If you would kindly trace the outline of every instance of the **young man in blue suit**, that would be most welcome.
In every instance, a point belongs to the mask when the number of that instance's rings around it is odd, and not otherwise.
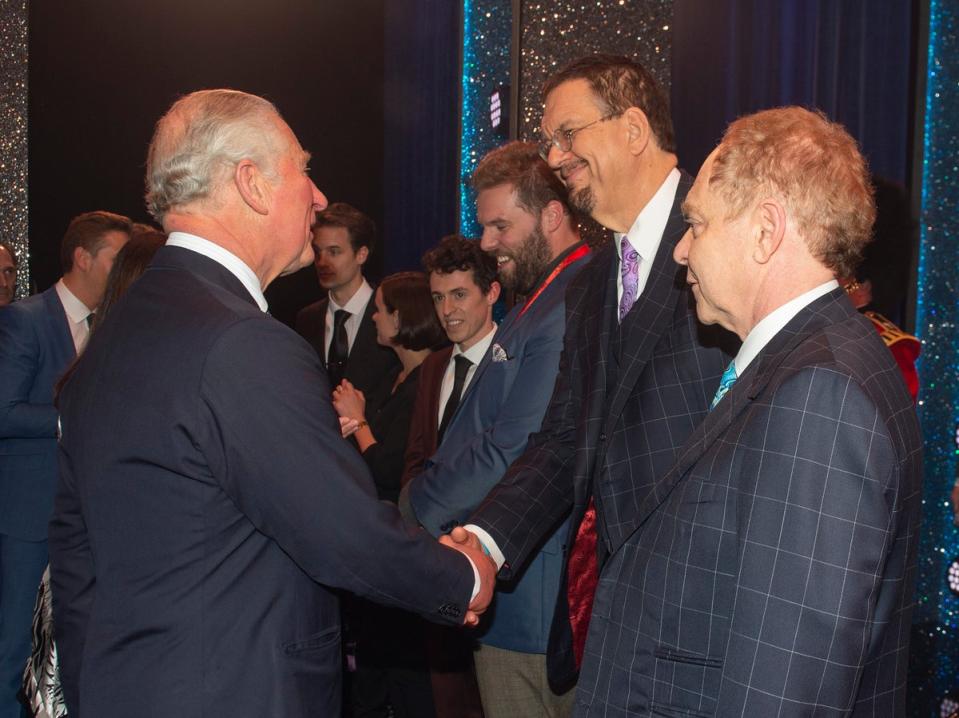
[[[559,364],[565,326],[565,289],[587,263],[588,247],[582,242],[561,182],[539,156],[535,144],[515,142],[493,151],[481,160],[471,180],[477,191],[477,217],[484,230],[480,247],[496,257],[500,282],[523,297],[497,330],[489,350],[483,354],[436,451],[408,488],[410,504],[418,522],[437,537],[466,520],[526,445],[529,435],[539,428],[550,397]],[[520,579],[500,588],[491,620],[479,636],[481,646],[475,657],[478,682],[486,717],[566,715],[572,695],[556,696],[547,685],[545,657],[549,627],[562,570],[562,528],[547,539]],[[434,273],[430,274],[434,293],[443,280]],[[451,360],[448,370],[451,385],[455,380],[456,368]]]
[[[454,625],[474,620],[489,598],[476,587],[492,580],[490,560],[473,550],[468,560],[421,532],[408,532],[395,508],[376,500],[372,479],[358,453],[342,437],[319,356],[305,340],[267,314],[263,290],[276,278],[312,262],[311,225],[327,201],[308,177],[308,155],[270,102],[233,90],[206,90],[181,97],[158,123],[147,159],[147,203],[170,237],[150,266],[98,328],[61,395],[60,479],[49,534],[54,623],[65,697],[71,716],[117,718],[146,713],[157,717],[244,716],[339,716],[341,698],[338,587]]]
[[[53,404],[54,383],[85,343],[93,313],[102,299],[108,274],[117,252],[129,239],[131,224],[128,218],[99,210],[74,217],[61,242],[62,278],[47,291],[0,309],[0,683],[0,718],[18,718],[20,709],[15,697],[29,652],[33,609],[39,582],[47,562],[47,525],[50,519],[57,476],[56,455],[57,412]]]

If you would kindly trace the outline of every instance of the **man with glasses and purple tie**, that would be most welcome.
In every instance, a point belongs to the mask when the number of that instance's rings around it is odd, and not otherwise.
[[[559,376],[542,426],[466,526],[452,531],[453,540],[472,541],[471,529],[500,564],[499,578],[509,581],[534,556],[541,541],[568,514],[572,515],[564,546],[566,557],[547,653],[548,678],[558,693],[576,682],[580,666],[606,669],[617,648],[585,643],[596,593],[597,601],[608,598],[607,563],[636,532],[640,506],[649,499],[657,480],[673,465],[680,446],[704,417],[735,347],[736,337],[698,324],[684,270],[673,261],[672,252],[687,228],[679,208],[693,180],[678,168],[666,95],[645,69],[628,58],[600,55],[579,59],[549,78],[544,89],[541,155],[566,184],[572,205],[615,233],[615,240],[598,249],[591,263],[571,282],[566,295],[567,325]],[[574,712],[580,711],[610,686],[584,685],[580,679]],[[616,687],[610,688],[610,711],[623,716]]]

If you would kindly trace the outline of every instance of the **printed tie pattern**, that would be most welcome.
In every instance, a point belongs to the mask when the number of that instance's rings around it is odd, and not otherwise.
[[[638,270],[640,258],[638,253],[629,242],[627,236],[623,235],[621,239],[621,266],[622,294],[619,306],[619,317],[620,323],[632,307],[637,297],[638,283]]]
[[[723,374],[718,388],[710,406],[711,411],[734,384],[738,377],[734,361],[731,361]]]

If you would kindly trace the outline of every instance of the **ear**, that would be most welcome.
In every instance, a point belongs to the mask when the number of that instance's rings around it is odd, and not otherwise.
[[[255,164],[251,160],[243,159],[235,168],[233,178],[234,184],[243,201],[257,214],[264,215],[269,213],[271,194],[271,187],[266,178]]]
[[[93,263],[93,255],[83,247],[77,246],[73,252],[73,266],[85,272],[89,271]]]
[[[773,198],[768,198],[761,201],[754,210],[756,238],[752,253],[753,259],[760,264],[766,264],[779,249],[785,235],[787,222],[785,209],[779,201]]]
[[[369,254],[369,247],[363,246],[354,253],[359,264],[362,265],[367,261]]]
[[[623,118],[626,122],[627,130],[628,147],[631,154],[636,155],[641,154],[646,148],[651,138],[651,131],[648,119],[644,112],[640,109],[635,107],[631,107],[623,113]]]
[[[541,227],[545,234],[549,234],[556,231],[563,221],[564,215],[564,209],[561,203],[556,200],[552,200],[541,210]]]
[[[491,306],[496,303],[501,293],[501,284],[495,280],[491,282],[490,288],[486,295],[486,300],[488,305]]]

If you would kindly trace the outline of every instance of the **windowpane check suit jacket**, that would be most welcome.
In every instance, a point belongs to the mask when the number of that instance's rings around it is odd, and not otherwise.
[[[576,707],[579,716],[904,716],[909,640],[920,514],[921,434],[912,401],[894,359],[873,328],[838,289],[804,308],[760,353],[726,395],[687,440],[674,467],[660,477],[636,508],[636,529],[607,561],[594,608]]]

